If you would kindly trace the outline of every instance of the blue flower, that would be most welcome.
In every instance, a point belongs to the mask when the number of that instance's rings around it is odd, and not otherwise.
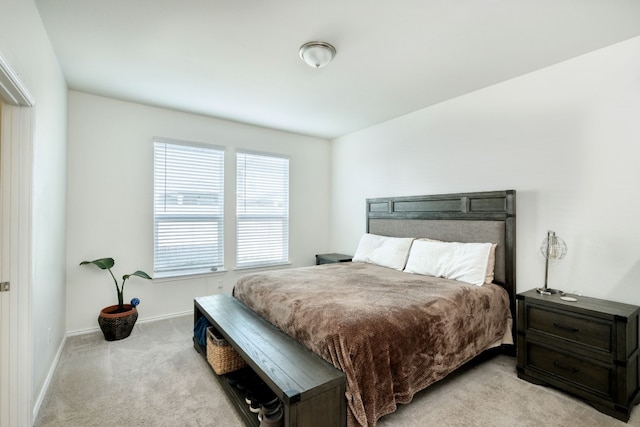
[[[135,307],[140,304],[140,299],[138,298],[133,298],[130,302],[131,306],[134,307]]]

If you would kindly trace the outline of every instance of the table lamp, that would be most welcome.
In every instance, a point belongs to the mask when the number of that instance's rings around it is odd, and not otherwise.
[[[547,236],[543,241],[540,249],[545,259],[545,273],[544,288],[537,288],[537,292],[544,294],[554,294],[559,291],[548,287],[548,279],[549,261],[557,261],[563,258],[567,252],[567,247],[565,242],[557,236],[554,231],[548,231]]]

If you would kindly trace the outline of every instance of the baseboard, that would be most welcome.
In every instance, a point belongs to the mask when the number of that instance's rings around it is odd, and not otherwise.
[[[43,401],[58,364],[68,336],[65,335],[62,340],[59,346],[51,366],[48,372],[42,387],[34,403],[32,410],[32,422],[36,420],[38,414]]]
[[[182,312],[145,318],[143,319],[138,319],[136,323],[144,323],[167,319],[189,315],[193,315],[193,310]],[[81,335],[100,331],[99,326],[95,326],[97,327],[76,330],[67,332],[67,337]]]
[[[137,321],[143,323],[144,323],[167,319],[189,315],[193,316],[194,313],[193,308],[192,310],[165,315],[158,316],[147,318],[140,320]]]

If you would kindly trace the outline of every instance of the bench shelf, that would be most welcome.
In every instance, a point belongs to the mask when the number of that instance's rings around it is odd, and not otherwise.
[[[346,426],[346,401],[345,397],[346,381],[344,373],[250,310],[242,303],[229,295],[213,295],[194,299],[194,323],[204,316],[233,347],[254,371],[282,401],[284,406],[284,427]],[[249,411],[243,397],[236,389],[228,384],[223,376],[216,375],[222,386],[248,426],[258,426],[257,416]],[[206,350],[194,340],[194,346],[206,359]]]

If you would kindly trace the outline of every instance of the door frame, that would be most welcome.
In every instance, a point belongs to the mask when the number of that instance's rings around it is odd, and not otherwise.
[[[33,111],[35,103],[32,96],[8,62],[0,53],[0,139],[0,224],[2,228],[0,282],[10,282],[10,291],[0,293],[0,386],[0,427],[7,427],[19,425],[32,426],[32,384],[31,320],[30,303],[31,277],[31,227],[32,223],[31,200],[31,176],[33,153]]]

